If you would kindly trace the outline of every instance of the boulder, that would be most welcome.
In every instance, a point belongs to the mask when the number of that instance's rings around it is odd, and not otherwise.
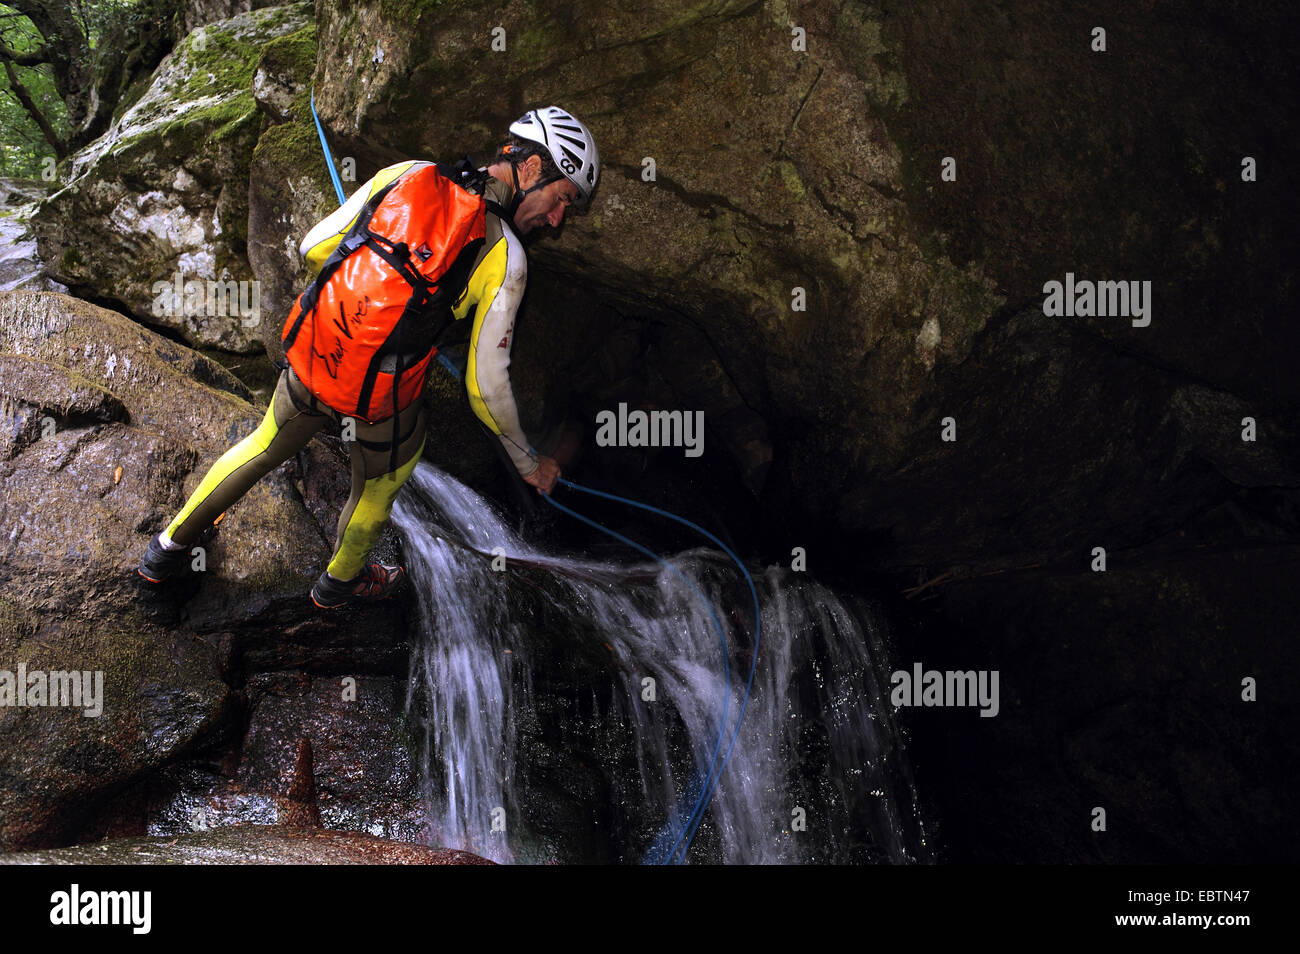
[[[217,365],[113,312],[55,293],[0,292],[0,404],[5,422],[0,476],[7,490],[0,508],[0,670],[102,672],[102,714],[90,718],[69,707],[0,707],[0,847],[6,849],[71,841],[109,799],[189,750],[239,730],[229,709],[245,651],[266,656],[269,665],[290,668],[323,657],[345,667],[350,645],[368,662],[354,672],[401,669],[402,651],[394,660],[384,647],[401,646],[400,607],[362,620],[320,618],[305,593],[328,559],[332,538],[304,504],[291,461],[256,485],[204,544],[206,571],[161,592],[141,582],[134,568],[150,536],[163,528],[215,458],[256,426],[264,412],[250,404],[243,386]],[[344,467],[318,448],[315,469]],[[321,513],[330,524],[342,501],[335,499]]]
[[[187,342],[241,352],[257,350],[263,313],[247,253],[249,208],[248,173],[263,118],[251,89],[261,53],[270,41],[298,32],[311,23],[310,5],[300,3],[243,13],[194,30],[160,64],[147,91],[99,138],[60,167],[60,188],[43,203],[34,222],[40,253],[55,277],[81,297],[116,302],[144,322],[171,329]]]

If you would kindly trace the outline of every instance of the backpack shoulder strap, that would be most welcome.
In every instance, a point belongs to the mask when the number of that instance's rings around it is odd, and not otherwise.
[[[483,196],[487,182],[493,178],[484,170],[480,170],[475,167],[467,155],[453,163],[438,163],[437,168],[440,174],[453,181],[472,194]]]
[[[485,199],[487,209],[499,218],[503,226],[507,228],[519,239],[519,236],[516,230],[511,216],[507,209],[493,199]]]
[[[440,163],[437,167],[439,172],[473,194],[484,197],[486,209],[498,217],[503,224],[518,238],[518,232],[514,229],[513,217],[505,207],[487,195],[487,186],[493,177],[485,170],[477,169],[466,155],[455,163],[445,164]]]
[[[282,338],[283,348],[287,351],[293,344],[307,315],[314,310],[322,289],[346,258],[367,242],[370,235],[368,226],[381,202],[403,177],[399,176],[378,190],[364,205],[346,234],[326,260],[312,282],[299,298],[299,314],[295,323]]]

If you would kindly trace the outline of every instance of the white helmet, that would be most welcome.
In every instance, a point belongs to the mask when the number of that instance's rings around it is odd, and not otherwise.
[[[558,168],[578,188],[583,204],[589,200],[598,180],[600,167],[598,151],[593,136],[584,124],[562,108],[552,106],[537,110],[531,110],[509,127],[510,134],[539,143],[546,148]]]

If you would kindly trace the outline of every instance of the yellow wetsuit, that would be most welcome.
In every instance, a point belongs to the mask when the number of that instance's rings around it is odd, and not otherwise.
[[[426,435],[423,402],[417,400],[397,416],[397,469],[391,470],[392,419],[368,425],[321,404],[290,369],[283,372],[263,421],[253,433],[225,453],[212,467],[165,532],[174,543],[188,546],[266,473],[296,453],[330,420],[355,427],[356,440],[349,442],[352,470],[352,493],[339,519],[334,556],[326,570],[338,580],[351,580],[360,572],[400,489],[417,465]],[[453,306],[454,317],[461,320],[474,311],[466,383],[473,412],[498,436],[522,477],[530,475],[539,466],[520,425],[508,374],[515,317],[527,279],[527,255],[514,232],[489,210],[485,224],[486,238],[471,270],[467,286]],[[388,166],[356,191],[350,199],[310,231],[299,248],[315,275],[354,222],[365,202],[387,183],[426,163],[410,161]],[[489,178],[483,194],[507,207],[513,190],[508,185]]]

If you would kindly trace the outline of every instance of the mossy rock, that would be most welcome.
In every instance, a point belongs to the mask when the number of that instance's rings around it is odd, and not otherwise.
[[[297,4],[245,13],[195,29],[160,63],[147,88],[114,122],[107,133],[71,158],[59,189],[42,204],[32,224],[42,261],[53,263],[53,276],[83,297],[116,302],[146,323],[173,329],[187,342],[237,353],[260,350],[261,309],[171,307],[164,289],[176,279],[243,283],[244,300],[253,301],[260,290],[247,258],[250,169],[263,118],[252,89],[254,75],[267,45],[311,30],[311,5]]]

